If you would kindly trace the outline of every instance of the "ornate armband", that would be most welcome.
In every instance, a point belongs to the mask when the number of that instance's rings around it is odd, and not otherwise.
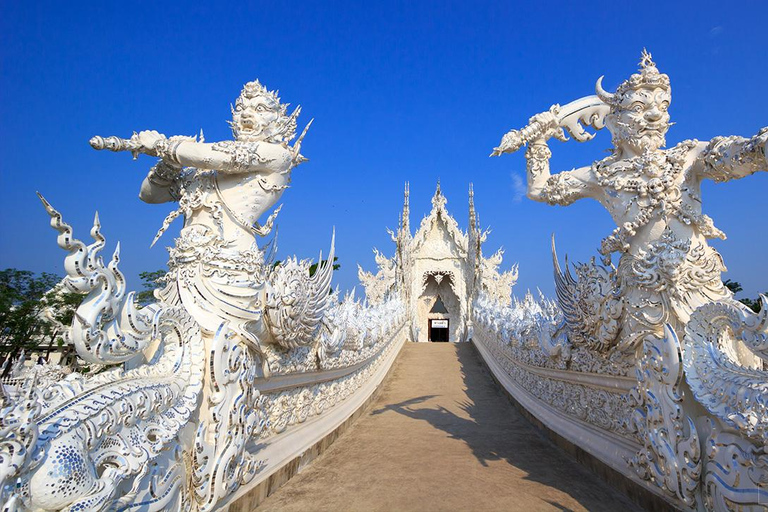
[[[156,184],[167,183],[175,180],[181,173],[181,167],[173,165],[164,160],[160,160],[150,171],[148,176],[150,181]]]
[[[183,142],[193,140],[193,138],[182,136],[176,136],[169,139],[161,139],[156,142],[153,147],[158,157],[162,158],[163,160],[176,163],[180,163],[177,153],[178,146]]]
[[[525,155],[527,162],[527,170],[531,177],[536,177],[546,170],[550,158],[552,154],[546,143],[531,143],[527,149]]]
[[[553,175],[547,181],[542,193],[542,197],[547,203],[566,206],[571,204],[582,196],[584,185],[573,178],[564,172]]]
[[[232,172],[239,173],[248,172],[252,166],[268,163],[271,159],[261,157],[258,152],[258,145],[254,143],[234,141],[221,141],[213,144],[212,149],[227,154],[229,158],[228,162],[231,167]]]
[[[156,186],[168,189],[169,194],[174,201],[180,200],[181,190],[180,178],[184,172],[181,167],[171,164],[164,160],[160,160],[155,166],[151,168],[148,174],[147,179],[150,183]]]
[[[716,181],[726,181],[730,179],[739,178],[753,173],[768,168],[768,162],[766,162],[766,142],[768,138],[768,127],[760,130],[757,135],[749,139],[737,136],[721,137],[716,137],[709,143],[702,156],[706,169],[706,175]]]

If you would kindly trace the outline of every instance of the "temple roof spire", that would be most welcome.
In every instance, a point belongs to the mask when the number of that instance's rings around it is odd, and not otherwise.
[[[476,211],[475,213],[474,196],[473,185],[471,182],[469,185],[469,229],[471,230],[477,228]]]
[[[441,191],[440,180],[438,179],[435,193],[432,200],[433,209],[443,209],[447,201],[447,200]]]
[[[404,201],[402,214],[401,219],[401,229],[410,233],[409,216],[410,218],[409,199],[409,182],[406,182],[404,189]]]

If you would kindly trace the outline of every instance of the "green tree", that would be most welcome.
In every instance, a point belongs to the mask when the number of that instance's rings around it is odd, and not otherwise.
[[[8,268],[0,272],[0,351],[5,359],[15,357],[23,348],[32,348],[38,345],[41,337],[46,335],[47,323],[42,313],[47,303],[41,299],[60,282],[61,278],[54,274],[44,272],[37,276],[31,271]]]
[[[761,301],[759,297],[755,299],[745,298],[737,299],[751,309],[756,313],[761,312]],[[723,283],[734,295],[739,292],[744,291],[742,285],[738,282],[727,279]],[[768,295],[768,291],[762,294],[764,295]]]
[[[731,279],[726,279],[723,283],[734,295],[739,292],[743,291],[743,288],[739,282],[732,281]]]
[[[135,298],[138,304],[145,306],[155,301],[154,292],[156,289],[161,288],[164,282],[163,280],[167,273],[167,270],[162,269],[150,272],[141,272],[140,277],[142,281],[143,289],[136,294]]]
[[[41,335],[49,339],[51,346],[54,342],[60,347],[64,345],[64,334],[72,324],[77,307],[83,302],[84,294],[77,292],[68,292],[61,282],[52,289],[45,293],[40,300],[41,304],[41,311],[45,309],[45,314],[42,315],[43,322]]]
[[[320,265],[324,266],[329,263],[327,259],[319,263],[312,264],[309,268],[309,273],[310,277],[314,276],[318,269]],[[338,257],[334,257],[333,262],[333,271],[338,270],[342,265],[337,263]]]

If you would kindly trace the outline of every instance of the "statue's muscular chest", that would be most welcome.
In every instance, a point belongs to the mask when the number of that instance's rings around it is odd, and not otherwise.
[[[274,204],[288,185],[290,177],[288,173],[282,174],[249,173],[242,175],[217,175],[217,187],[222,199],[228,208],[237,214],[240,219],[248,225],[252,224],[268,209]]]

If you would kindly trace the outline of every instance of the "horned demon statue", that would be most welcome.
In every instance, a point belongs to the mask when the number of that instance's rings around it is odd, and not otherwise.
[[[647,331],[661,333],[664,322],[669,322],[679,330],[700,304],[730,296],[720,278],[725,269],[721,256],[706,243],[708,238],[726,238],[709,217],[702,213],[701,180],[724,181],[743,177],[767,168],[765,153],[768,127],[751,139],[740,137],[719,137],[707,142],[687,140],[668,150],[662,150],[670,123],[671,86],[668,76],[659,72],[649,53],[643,52],[639,73],[633,75],[612,94],[602,89],[602,76],[596,86],[597,93],[590,120],[598,127],[605,125],[611,134],[614,146],[611,156],[587,166],[551,175],[549,167],[550,150],[546,141],[552,137],[565,140],[561,118],[573,114],[573,106],[553,106],[549,111],[533,116],[527,129],[511,132],[505,136],[495,154],[514,151],[521,146],[515,140],[525,136],[529,198],[537,201],[566,206],[581,198],[594,198],[608,210],[618,227],[602,241],[600,249],[605,264],[610,264],[612,252],[621,254],[615,280],[577,292],[599,294],[602,301],[593,328],[573,334],[584,336],[584,342],[596,347],[633,349]],[[609,273],[600,273],[598,279],[610,280]],[[568,312],[574,315],[589,314],[576,309]]]
[[[140,198],[151,203],[178,201],[180,207],[166,218],[155,242],[176,216],[184,215],[184,226],[171,252],[165,287],[156,293],[157,303],[138,309],[118,267],[120,246],[107,266],[99,253],[106,244],[96,217],[90,246],[78,241],[59,213],[43,198],[61,247],[67,251],[65,287],[85,294],[69,335],[79,354],[89,364],[111,368],[94,375],[73,374],[40,387],[32,380],[17,390],[21,398],[4,400],[0,418],[0,498],[5,510],[211,510],[242,485],[247,484],[261,468],[252,445],[267,422],[255,382],[282,370],[280,363],[299,346],[310,363],[336,347],[318,346],[324,313],[334,296],[329,293],[332,265],[324,265],[310,278],[309,263],[291,258],[275,267],[255,239],[270,232],[278,209],[260,226],[257,221],[277,202],[289,184],[291,170],[305,160],[299,151],[303,134],[292,147],[299,108],[289,115],[277,95],[256,81],[246,84],[233,109],[233,140],[210,144],[192,137],[166,137],[155,131],[143,131],[128,139],[93,137],[92,147],[160,157],[142,184]],[[324,337],[343,343],[343,327]]]
[[[596,94],[533,116],[527,127],[507,133],[491,156],[526,148],[528,198],[564,207],[582,198],[593,198],[607,209],[618,227],[600,244],[603,266],[595,263],[576,265],[577,278],[561,270],[554,253],[556,289],[565,320],[555,332],[542,332],[541,345],[555,355],[576,347],[606,358],[636,360],[637,374],[635,431],[646,446],[631,463],[642,477],[653,482],[686,507],[734,508],[768,502],[763,485],[768,479],[768,410],[764,401],[768,379],[762,369],[768,353],[768,317],[764,308],[758,317],[734,299],[722,282],[723,260],[706,240],[726,237],[702,211],[701,183],[704,178],[722,182],[768,170],[766,155],[767,127],[752,137],[717,137],[709,141],[686,140],[667,150],[663,149],[670,122],[671,85],[668,75],[660,73],[648,52],[643,51],[639,71],[621,84],[614,94],[604,90],[601,76],[596,85]],[[549,139],[567,140],[565,129],[581,142],[593,138],[579,123],[609,130],[614,147],[609,156],[584,167],[551,175]],[[697,419],[690,392],[714,419],[706,426]],[[710,434],[706,444],[699,442],[699,434]],[[616,268],[611,264],[614,252],[620,256]],[[683,375],[691,391],[684,388]]]

